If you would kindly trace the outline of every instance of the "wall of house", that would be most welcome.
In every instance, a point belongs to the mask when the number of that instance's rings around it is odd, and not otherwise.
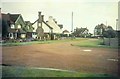
[[[51,33],[51,31],[49,27],[47,25],[42,22],[42,28],[44,29],[44,33]]]
[[[60,33],[61,34],[62,33],[62,29],[60,29],[60,28],[55,22],[52,17],[49,17],[47,24],[51,26],[53,29],[53,33]]]
[[[21,29],[23,27],[25,27],[25,24],[21,16],[20,17],[15,23],[15,27],[18,29]],[[20,27],[21,25],[21,28],[18,28]]]

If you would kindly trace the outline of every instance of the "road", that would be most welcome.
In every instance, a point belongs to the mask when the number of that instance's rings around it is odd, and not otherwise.
[[[118,59],[118,53],[117,49],[103,48],[97,48],[85,47],[81,47],[73,46],[74,42],[63,42],[61,43],[43,44],[37,44],[22,46],[21,46],[3,47],[3,51],[2,55],[3,59],[3,64],[6,64],[16,66],[21,66],[36,67],[53,68],[77,71],[85,73],[100,73],[113,74],[117,74],[118,68],[118,62],[117,57]]]

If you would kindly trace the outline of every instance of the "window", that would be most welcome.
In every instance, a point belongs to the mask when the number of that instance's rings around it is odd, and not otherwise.
[[[41,27],[41,23],[37,23],[39,24],[37,25]]]
[[[25,38],[26,36],[26,34],[21,34],[21,38]]]
[[[14,29],[15,27],[15,25],[13,24],[11,24],[11,29]]]
[[[18,25],[17,28],[20,29],[21,27],[21,25]]]
[[[10,33],[10,37],[12,37],[12,33]]]

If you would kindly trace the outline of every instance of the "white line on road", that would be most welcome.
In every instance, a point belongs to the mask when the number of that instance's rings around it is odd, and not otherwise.
[[[109,61],[116,61],[117,63],[118,59],[106,59]]]
[[[72,72],[76,72],[77,71],[65,70],[61,69],[49,68],[43,68],[35,67],[31,67],[32,69],[36,69],[47,70],[60,71]]]
[[[89,52],[93,50],[87,50],[89,49],[85,50],[82,51],[88,51]]]

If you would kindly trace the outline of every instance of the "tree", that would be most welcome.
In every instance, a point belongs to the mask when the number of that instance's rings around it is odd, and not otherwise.
[[[109,38],[113,38],[117,35],[116,34],[112,27],[110,26],[108,26],[107,29],[103,34],[104,37]]]

